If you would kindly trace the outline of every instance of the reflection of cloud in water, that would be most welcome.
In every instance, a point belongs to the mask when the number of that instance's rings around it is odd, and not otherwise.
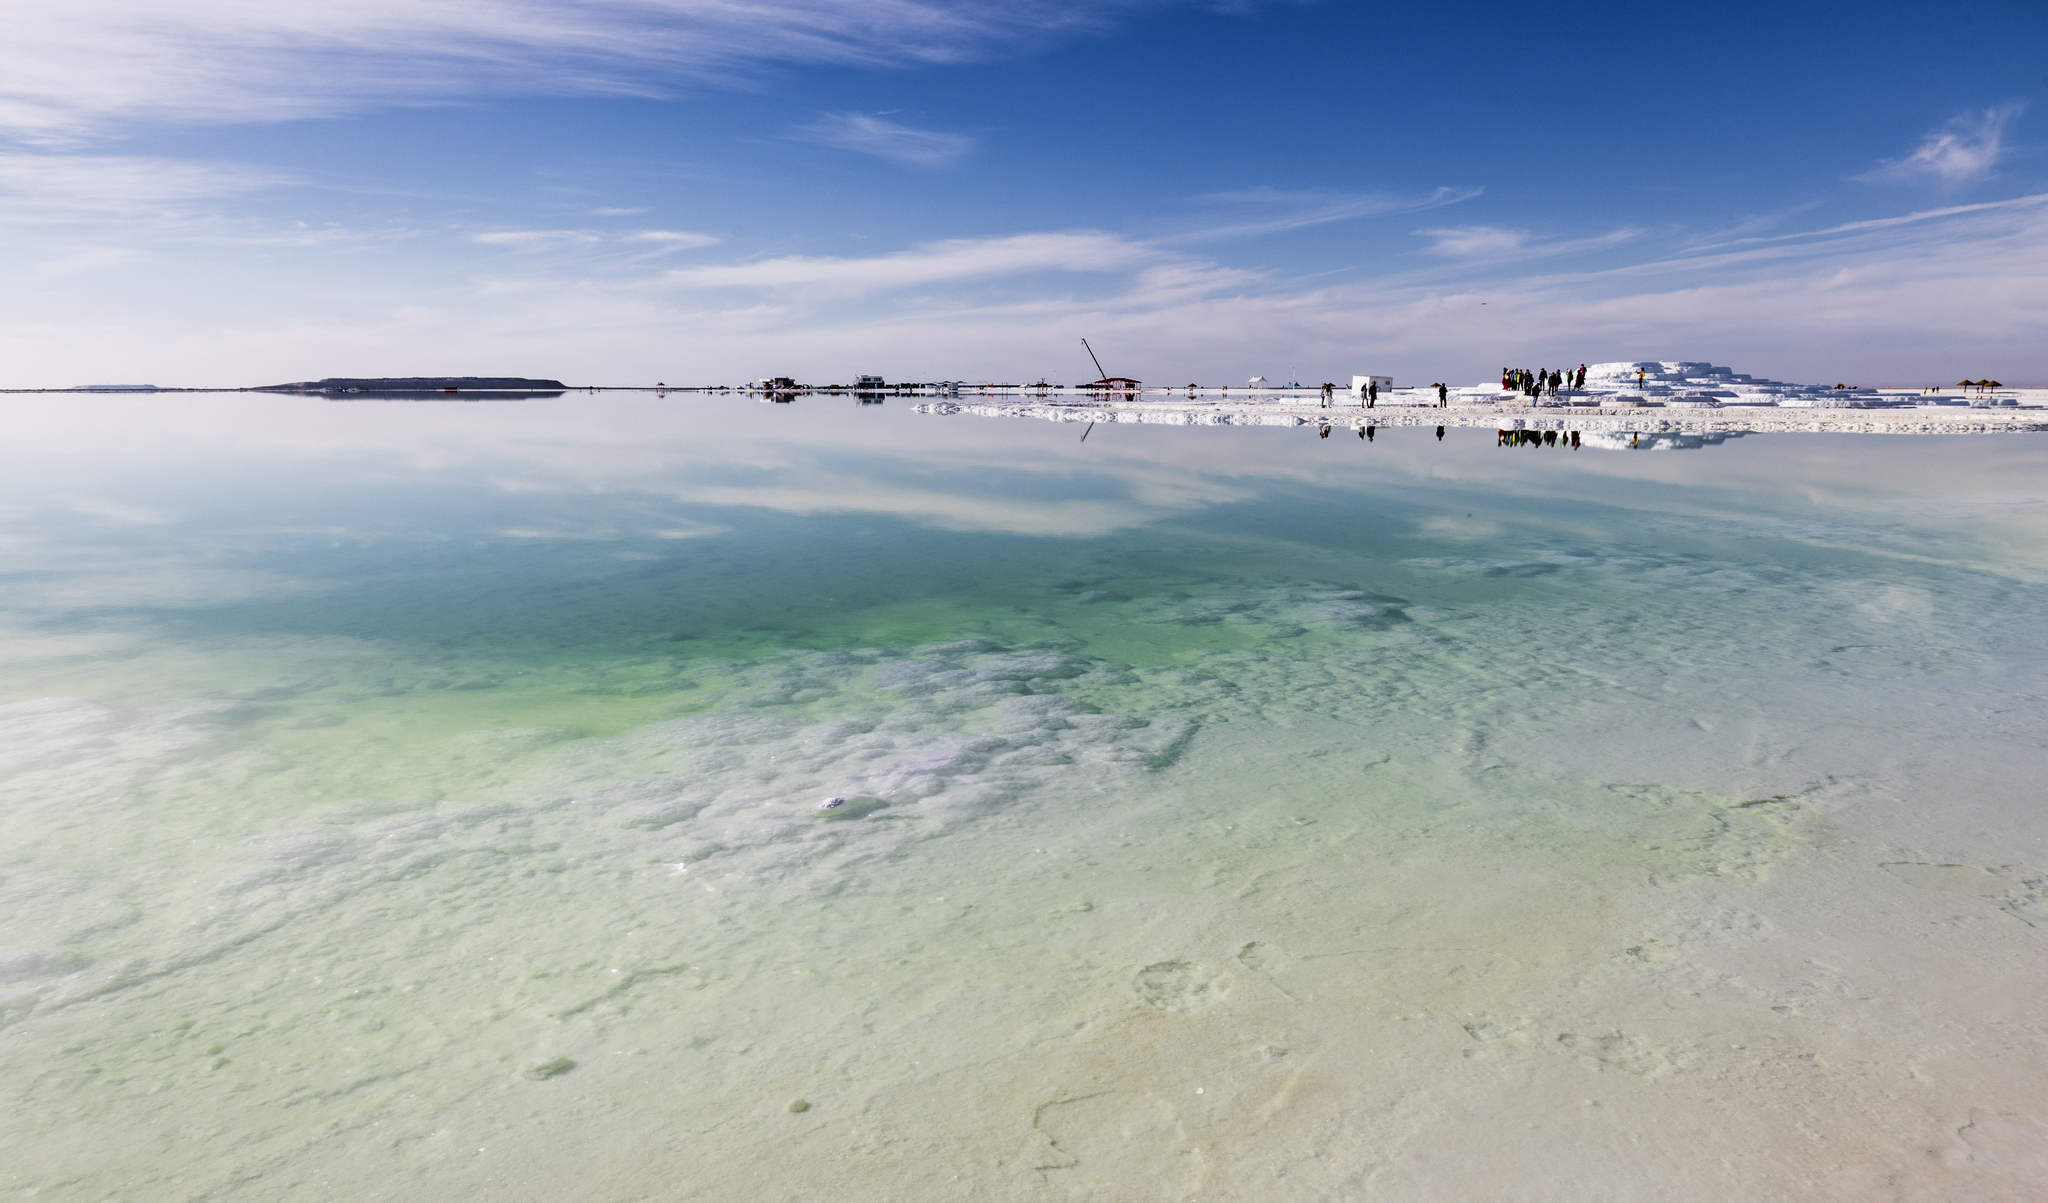
[[[1113,499],[1085,500],[1038,500],[998,494],[977,497],[949,489],[904,487],[868,480],[846,479],[823,488],[813,484],[685,487],[675,490],[676,499],[720,506],[751,506],[797,514],[858,512],[902,517],[946,529],[1002,531],[1025,535],[1091,537],[1142,524],[1154,517],[1143,503]],[[1192,508],[1191,489],[1182,489],[1175,508]],[[1216,501],[1236,499],[1222,490]]]
[[[0,511],[23,516],[49,508],[53,498],[92,500],[91,542],[123,529],[175,532],[182,544],[213,543],[230,558],[295,531],[328,531],[337,542],[450,535],[471,512],[476,536],[549,544],[615,527],[621,540],[682,530],[712,535],[741,507],[795,514],[865,513],[948,529],[1087,538],[1215,513],[1226,507],[1323,487],[1424,509],[1415,516],[1433,538],[1486,537],[1504,512],[1470,511],[1482,492],[1561,489],[1552,458],[1496,455],[1482,431],[1459,431],[1440,443],[1428,429],[1382,431],[1374,444],[1318,440],[1312,430],[1115,426],[1080,444],[1075,430],[1036,422],[933,423],[896,410],[808,401],[777,407],[713,398],[598,397],[514,405],[342,405],[272,394],[95,399],[91,412],[9,401],[11,479],[0,486]],[[1818,489],[1838,513],[1890,507],[1872,493],[1874,481],[1896,481],[1925,496],[2032,494],[2039,488],[2027,439],[1891,439],[1847,434],[1748,438],[1740,451],[1702,461],[1680,456],[1579,457],[1576,490],[1606,495],[1611,481],[1638,480],[1668,488],[1667,502],[1753,509],[1796,492],[1806,505]],[[1739,436],[1642,434],[1633,449],[1693,449]],[[2035,506],[1973,506],[2015,514],[2004,537],[2048,547],[2048,528],[2017,519]],[[89,532],[17,526],[50,551]],[[240,530],[226,531],[221,518],[260,495],[265,503]],[[1590,434],[1584,445],[1624,449],[1629,436]],[[418,486],[437,493],[400,503],[392,490]],[[134,525],[159,515],[179,518],[178,524]]]
[[[1698,434],[1674,433],[1589,433],[1582,436],[1582,442],[1586,447],[1607,450],[1649,450],[1658,451],[1693,450],[1720,445],[1729,440],[1742,438],[1746,431]]]

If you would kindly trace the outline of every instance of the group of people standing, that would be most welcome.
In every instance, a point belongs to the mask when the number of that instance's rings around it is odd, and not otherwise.
[[[1364,407],[1371,408],[1375,407],[1379,393],[1379,384],[1375,381],[1370,381],[1358,387],[1358,393]],[[1437,394],[1436,407],[1448,408],[1448,385],[1439,382],[1432,385]],[[1332,405],[1337,385],[1327,382],[1322,385],[1322,406],[1327,408]],[[1583,367],[1580,374],[1583,378]]]
[[[1363,405],[1369,408],[1375,406],[1379,392],[1379,387],[1376,381],[1370,381],[1366,384],[1358,387],[1357,391]],[[1322,393],[1322,406],[1326,408],[1331,407],[1338,385],[1326,381],[1321,387]]]
[[[1515,430],[1497,430],[1497,446],[1567,446],[1576,450],[1580,445],[1580,437],[1578,432]]]
[[[1588,366],[1582,363],[1577,369],[1549,370],[1503,369],[1501,388],[1516,390],[1532,398],[1547,394],[1554,397],[1560,388],[1583,389]]]

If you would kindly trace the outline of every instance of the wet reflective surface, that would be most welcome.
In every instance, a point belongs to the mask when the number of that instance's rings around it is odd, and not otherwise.
[[[1105,426],[913,415],[894,405],[575,395],[483,407],[227,396],[14,404],[0,508],[6,611],[0,698],[0,1043],[12,1188],[77,1198],[518,1197],[1416,1198],[1421,1197],[2020,1197],[2047,1172],[2038,1018],[2048,897],[2040,795],[2048,445],[2028,437],[1746,436],[1689,455],[1499,446],[1491,431],[1380,428],[1371,442],[1295,430]]]

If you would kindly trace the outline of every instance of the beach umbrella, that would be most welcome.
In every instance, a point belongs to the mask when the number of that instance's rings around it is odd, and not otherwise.
[[[2000,381],[1986,379],[1979,382],[1982,387],[1998,388],[2003,386]]]

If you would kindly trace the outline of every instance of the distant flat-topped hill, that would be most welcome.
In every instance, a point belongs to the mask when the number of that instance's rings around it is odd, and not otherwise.
[[[558,380],[500,377],[415,377],[411,378],[334,378],[261,387],[254,391],[302,392],[432,392],[486,390],[562,390],[568,387]]]

